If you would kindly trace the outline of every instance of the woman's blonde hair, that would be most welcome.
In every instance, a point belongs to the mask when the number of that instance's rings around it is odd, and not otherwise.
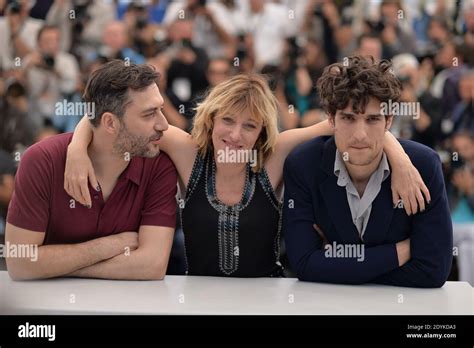
[[[253,167],[254,172],[260,171],[263,167],[265,162],[274,150],[278,133],[278,118],[277,100],[270,89],[266,80],[262,75],[254,74],[239,74],[219,84],[212,89],[204,101],[197,105],[193,128],[191,133],[198,146],[199,154],[204,157],[207,152],[213,149],[212,138],[212,133],[215,115],[229,113],[236,114],[248,110],[255,119],[263,121],[262,130],[255,144],[254,149],[258,152],[257,165]]]

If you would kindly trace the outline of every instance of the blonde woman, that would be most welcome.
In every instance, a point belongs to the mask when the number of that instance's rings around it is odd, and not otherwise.
[[[310,127],[286,131],[279,134],[277,127],[277,103],[264,78],[258,75],[238,75],[216,86],[202,103],[198,105],[191,135],[171,125],[160,140],[160,148],[168,154],[177,168],[182,201],[181,217],[185,240],[187,274],[193,275],[247,277],[280,276],[282,268],[279,259],[280,249],[282,175],[285,158],[295,146],[314,137],[333,134],[327,120]],[[387,132],[385,150],[391,163],[393,172],[393,199],[396,204],[400,198],[404,201],[408,215],[424,208],[423,192],[429,202],[429,193],[418,172],[413,166],[395,138]],[[86,120],[82,120],[77,128],[73,140],[69,146],[65,177],[65,188],[72,197],[84,204],[92,204],[89,193],[88,179],[94,189],[98,185],[92,165],[87,155],[87,147],[91,139],[91,132]]]

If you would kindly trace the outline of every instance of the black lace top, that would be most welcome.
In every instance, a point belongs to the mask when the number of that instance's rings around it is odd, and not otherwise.
[[[281,220],[281,205],[274,192],[264,168],[258,173],[254,173],[248,164],[245,186],[241,201],[233,206],[228,206],[219,201],[216,194],[215,181],[215,166],[214,157],[210,151],[203,159],[198,153],[195,161],[184,199],[184,206],[181,210],[181,223],[184,231],[187,269],[187,274],[192,275],[249,277],[282,276],[282,268],[279,261]]]

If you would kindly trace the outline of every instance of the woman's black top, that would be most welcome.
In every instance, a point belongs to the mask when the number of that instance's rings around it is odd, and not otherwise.
[[[181,222],[185,238],[185,248],[187,268],[187,274],[192,275],[246,277],[273,277],[282,275],[282,268],[279,261],[280,247],[281,213],[281,205],[274,192],[265,169],[257,173],[253,172],[248,163],[244,190],[240,203],[230,206],[226,205],[219,201],[216,194],[215,177],[216,168],[213,154],[209,151],[204,158],[198,154],[195,161],[187,188],[181,213]]]

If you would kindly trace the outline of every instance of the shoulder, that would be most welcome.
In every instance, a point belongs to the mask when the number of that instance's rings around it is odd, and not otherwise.
[[[331,156],[325,156],[325,151],[331,151],[333,152],[332,155],[332,159],[335,155],[335,151],[332,151],[331,141],[332,137],[316,137],[298,146],[290,153],[285,162],[283,172],[285,186],[291,178],[295,179],[297,177],[312,186],[312,185],[326,177],[324,166],[324,158],[330,158]]]
[[[27,162],[31,161],[36,162],[45,161],[49,161],[52,166],[62,162],[63,166],[64,166],[67,151],[67,147],[70,142],[72,138],[72,133],[64,133],[62,134],[56,135],[36,143],[30,146],[24,153],[21,157],[20,163]]]
[[[414,141],[406,140],[398,140],[409,157],[415,167],[419,170],[431,170],[436,163],[440,162],[440,158],[436,151],[424,145]]]
[[[153,177],[160,177],[167,176],[176,177],[176,169],[174,164],[168,155],[162,151],[155,157],[153,158],[139,158],[143,163],[143,167],[146,175]]]
[[[413,164],[417,169],[428,187],[433,178],[437,177],[437,180],[444,180],[443,177],[440,158],[437,152],[430,148],[422,144],[413,141],[407,140],[399,140],[400,143]]]
[[[321,161],[326,144],[332,137],[324,136],[322,137],[317,137],[310,140],[299,145],[292,150],[286,159],[285,163],[294,164],[300,164],[306,166],[312,166],[317,164]]]

